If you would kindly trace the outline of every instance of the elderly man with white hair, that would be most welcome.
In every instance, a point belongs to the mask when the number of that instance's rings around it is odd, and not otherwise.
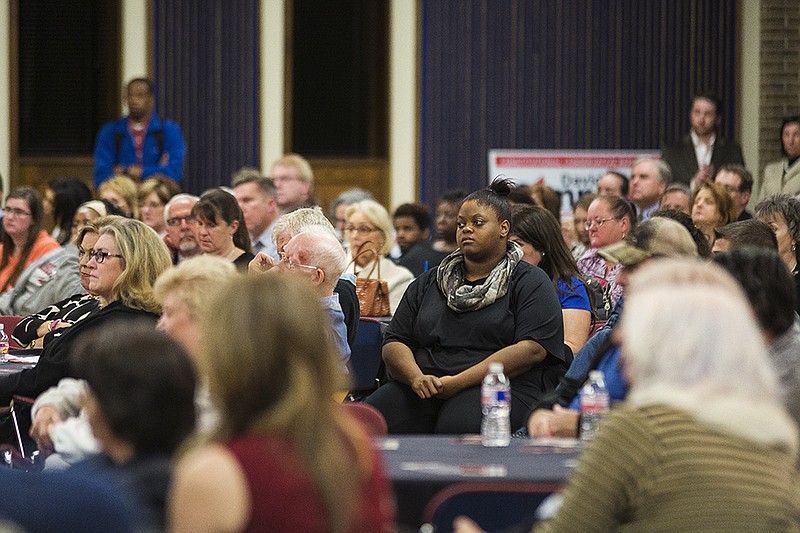
[[[335,229],[319,207],[302,208],[281,216],[276,222],[272,234],[279,255],[285,253],[285,247],[292,238],[309,229],[335,236]],[[360,310],[355,288],[355,276],[342,272],[333,291],[339,295],[339,302],[344,313],[348,343],[351,349],[354,343],[360,317]],[[274,261],[266,254],[260,251],[248,266],[249,271],[257,273],[268,271],[274,265]]]
[[[165,244],[169,248],[172,260],[175,265],[186,259],[197,255],[201,253],[195,232],[193,230],[194,218],[191,212],[193,206],[198,202],[198,197],[190,194],[178,194],[170,199],[164,207],[164,216],[167,227],[167,233],[164,237]]]
[[[332,338],[345,363],[349,360],[351,353],[347,340],[347,333],[344,314],[339,303],[339,296],[334,290],[339,279],[346,266],[346,254],[338,239],[324,228],[311,227],[292,238],[285,246],[281,261],[277,264],[277,268],[303,277],[314,286],[320,296],[323,309],[330,318]]]

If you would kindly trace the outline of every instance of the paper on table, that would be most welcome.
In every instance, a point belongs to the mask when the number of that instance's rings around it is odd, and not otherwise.
[[[430,461],[425,462],[405,462],[400,465],[401,470],[428,473],[442,475],[455,475],[467,477],[505,477],[508,475],[506,466],[502,464],[465,464],[461,465]]]
[[[558,448],[575,449],[580,448],[581,444],[578,439],[570,438],[542,437],[538,438],[530,438],[528,442],[529,446],[541,446],[553,448]]]
[[[40,356],[22,356],[7,355],[6,359],[8,362],[29,364],[33,364],[38,363]]]
[[[381,451],[395,451],[399,449],[400,444],[398,439],[394,438],[380,438],[374,440],[375,447]]]

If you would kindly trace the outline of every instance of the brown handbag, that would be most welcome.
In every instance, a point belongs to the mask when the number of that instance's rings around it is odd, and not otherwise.
[[[367,278],[357,277],[356,282],[356,292],[360,307],[360,315],[363,317],[383,317],[391,315],[389,300],[389,295],[388,282],[380,278],[380,257],[374,262]],[[375,251],[370,249],[359,251],[353,259],[353,272],[356,276],[357,258],[365,254],[377,255]],[[375,270],[377,264],[377,279],[372,279],[372,275]],[[362,244],[363,248],[369,241]]]

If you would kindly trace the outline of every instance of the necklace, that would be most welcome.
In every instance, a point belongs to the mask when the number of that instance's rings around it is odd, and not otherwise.
[[[232,250],[225,256],[225,259],[231,261],[237,257],[237,251],[238,249],[234,246]]]

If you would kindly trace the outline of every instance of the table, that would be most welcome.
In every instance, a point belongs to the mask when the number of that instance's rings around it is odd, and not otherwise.
[[[483,448],[478,435],[452,436],[417,435],[413,436],[392,436],[376,439],[376,445],[380,449],[395,491],[397,501],[398,523],[402,526],[415,530],[420,526],[425,506],[436,493],[451,484],[467,481],[564,483],[576,464],[580,450],[577,441],[568,440],[513,438],[508,448]]]
[[[0,375],[15,374],[25,369],[34,367],[37,363],[33,362],[13,362],[9,361],[4,363],[0,363]],[[9,356],[13,356],[21,358],[28,358],[32,356],[40,356],[42,349],[11,349],[9,352]]]

